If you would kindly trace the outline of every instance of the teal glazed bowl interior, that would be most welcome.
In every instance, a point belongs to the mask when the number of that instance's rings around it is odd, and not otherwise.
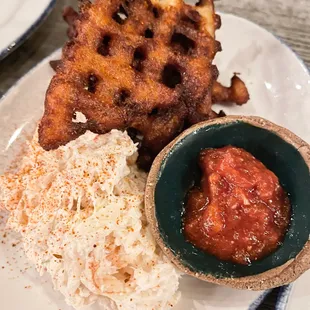
[[[301,252],[308,241],[310,230],[310,182],[309,167],[304,157],[293,144],[286,141],[275,131],[267,129],[268,126],[255,126],[241,119],[230,118],[226,121],[206,123],[188,134],[185,132],[179,139],[168,146],[163,159],[158,166],[157,179],[153,192],[157,230],[165,247],[177,258],[178,262],[193,273],[208,275],[217,278],[236,278],[257,275],[285,264],[290,260],[294,258]],[[278,176],[281,184],[289,196],[292,209],[291,222],[283,243],[274,253],[261,260],[254,262],[249,266],[241,265],[221,260],[195,247],[185,239],[182,229],[182,216],[184,212],[184,200],[189,189],[200,180],[201,174],[198,164],[198,156],[201,150],[207,148],[218,148],[231,145],[245,149],[253,155]],[[273,124],[259,118],[258,123]],[[296,136],[299,140],[308,145]],[[274,126],[278,129],[282,127]]]

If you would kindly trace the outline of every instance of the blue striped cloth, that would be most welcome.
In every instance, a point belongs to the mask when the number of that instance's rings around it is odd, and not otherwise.
[[[292,285],[286,285],[288,286],[284,286],[271,290],[267,290],[249,306],[249,310],[285,310],[292,287]]]

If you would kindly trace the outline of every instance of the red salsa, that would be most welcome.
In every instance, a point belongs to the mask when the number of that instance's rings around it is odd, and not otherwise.
[[[217,257],[222,260],[231,261],[235,263],[247,265],[272,253],[282,242],[290,221],[290,203],[287,195],[281,186],[275,174],[269,170],[259,161],[245,150],[230,146],[218,149],[205,149],[200,154],[199,163],[203,174],[200,187],[195,187],[188,193],[184,221],[184,232],[187,239],[197,247]]]

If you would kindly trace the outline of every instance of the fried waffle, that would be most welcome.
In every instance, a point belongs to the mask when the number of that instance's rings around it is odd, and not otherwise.
[[[212,63],[216,53],[221,49],[220,43],[215,40],[215,31],[220,25],[220,19],[214,12],[213,0],[205,0],[192,7],[179,0],[159,1],[139,0],[97,0],[93,3],[83,0],[80,14],[67,14],[67,20],[71,26],[68,33],[71,40],[64,48],[61,62],[57,67],[57,72],[52,80],[46,95],[45,111],[39,127],[39,142],[45,150],[54,149],[76,138],[88,130],[98,133],[105,133],[113,129],[127,130],[133,138],[141,137],[140,162],[144,167],[150,164],[155,155],[181,131],[192,124],[218,116],[211,110],[212,100],[230,101],[231,97],[239,104],[248,101],[248,94],[245,85],[239,78],[235,76],[231,88],[225,88],[216,82],[218,71]],[[81,121],[76,118],[80,113],[86,118]]]

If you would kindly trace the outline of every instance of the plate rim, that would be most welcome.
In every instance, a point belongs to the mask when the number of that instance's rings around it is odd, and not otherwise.
[[[310,65],[308,66],[305,61],[298,52],[297,52],[287,43],[280,36],[276,35],[273,31],[269,30],[263,26],[253,21],[235,14],[230,13],[226,13],[220,10],[215,12],[220,15],[225,15],[229,17],[233,17],[238,19],[244,22],[246,22],[257,28],[261,31],[264,31],[268,33],[272,36],[280,43],[285,47],[291,52],[292,52],[300,63],[303,68],[305,71],[309,76],[310,78]]]
[[[35,31],[39,28],[49,15],[56,4],[56,0],[49,0],[49,2],[45,9],[43,11],[29,27],[23,31],[21,31],[21,34],[14,39],[13,40],[7,47],[3,48],[0,52],[0,61],[2,60],[10,54],[24,43]]]

